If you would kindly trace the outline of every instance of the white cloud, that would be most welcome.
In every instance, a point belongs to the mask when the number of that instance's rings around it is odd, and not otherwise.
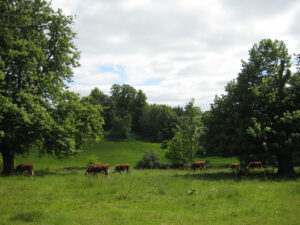
[[[299,23],[300,4],[297,0],[275,0],[271,2],[267,0],[255,0],[251,1],[229,0],[225,1],[217,0],[206,1],[192,0],[183,1],[179,0],[103,0],[69,1],[53,0],[53,6],[62,8],[65,13],[78,15],[73,29],[78,32],[77,46],[81,52],[81,67],[76,69],[74,75],[74,83],[70,88],[83,95],[87,95],[96,86],[108,94],[112,84],[123,82],[142,90],[146,93],[149,102],[153,103],[175,105],[185,105],[192,97],[202,109],[207,110],[215,95],[223,93],[225,84],[235,78],[240,70],[241,66],[240,59],[248,59],[248,51],[253,44],[264,38],[270,38],[283,40],[292,53],[300,52]],[[105,65],[120,65],[124,70],[125,79],[116,71],[100,71],[99,67]],[[139,85],[151,79],[158,79],[163,81],[151,86]]]

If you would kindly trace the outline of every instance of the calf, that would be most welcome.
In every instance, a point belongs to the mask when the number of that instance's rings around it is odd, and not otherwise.
[[[114,172],[118,172],[119,173],[123,171],[127,171],[128,174],[130,171],[130,165],[128,164],[120,164],[116,165],[116,166],[114,170]]]
[[[247,169],[252,169],[257,168],[262,169],[262,163],[259,161],[255,162],[250,162],[247,167]]]
[[[103,172],[108,178],[109,176],[109,164],[94,164],[90,165],[87,169],[85,173],[85,175],[89,175],[91,174],[98,177],[98,173],[99,173]]]
[[[29,173],[27,174],[30,174],[30,176],[33,176],[34,175],[33,164],[21,164],[17,166],[15,170],[16,174],[23,174],[25,171]]]
[[[206,169],[205,162],[206,161],[200,161],[192,163],[192,164],[190,169],[195,171],[195,170],[199,168],[201,170],[205,170]]]
[[[232,163],[230,167],[229,168],[229,169],[234,170],[236,169],[237,170],[241,169],[240,168],[240,163]]]
[[[171,165],[170,166],[171,169],[184,169],[184,162],[176,162],[178,163],[174,163]]]

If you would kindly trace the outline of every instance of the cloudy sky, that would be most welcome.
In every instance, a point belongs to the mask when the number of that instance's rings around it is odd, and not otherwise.
[[[269,38],[283,40],[291,53],[300,53],[300,1],[296,0],[211,0],[207,1],[195,0],[74,0],[52,0],[53,8],[60,8],[68,15],[76,15],[74,29],[78,34],[76,44],[81,52],[81,67],[75,69],[71,90],[87,96],[93,88],[97,87],[105,93],[109,95],[111,86],[116,83],[121,85],[125,83],[143,91],[146,95],[149,103],[165,104],[173,106],[179,105],[183,106],[194,97],[196,105],[200,106],[202,110],[208,110],[215,96],[224,93],[225,84],[236,77],[241,68],[241,59],[247,60],[249,49],[263,38]]]

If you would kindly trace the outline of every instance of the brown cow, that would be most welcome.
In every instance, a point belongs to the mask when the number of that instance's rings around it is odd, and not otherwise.
[[[237,170],[241,169],[240,168],[240,163],[232,163],[230,167],[229,168],[229,169],[234,170],[236,169]]]
[[[31,175],[29,176],[33,176],[34,175],[33,164],[21,164],[17,166],[15,170],[16,174],[22,174],[26,171]]]
[[[116,166],[114,170],[114,172],[118,172],[119,173],[123,171],[127,171],[128,174],[130,171],[130,165],[128,164],[120,164],[116,165]]]
[[[174,163],[171,165],[170,166],[171,169],[184,169],[184,162],[176,162],[178,163]]]
[[[259,161],[255,162],[250,162],[247,167],[247,169],[252,169],[257,168],[262,169],[262,163]]]
[[[99,173],[103,172],[108,178],[109,176],[109,164],[93,164],[91,165],[87,168],[87,169],[85,173],[85,175],[88,175],[93,174],[93,175],[98,177],[98,173]]]
[[[199,168],[201,170],[205,170],[206,168],[205,163],[207,162],[203,161],[200,161],[192,163],[191,168],[190,169],[195,171],[195,170]]]

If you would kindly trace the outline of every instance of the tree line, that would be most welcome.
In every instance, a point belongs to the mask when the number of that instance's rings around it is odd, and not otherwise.
[[[203,112],[191,101],[184,107],[172,107],[164,105],[149,105],[143,92],[126,84],[122,85],[114,84],[111,88],[110,96],[104,94],[101,90],[94,88],[88,96],[82,97],[68,90],[68,85],[73,75],[73,69],[79,66],[79,52],[73,41],[77,34],[72,31],[73,17],[64,15],[61,10],[54,10],[46,0],[37,0],[20,1],[0,1],[0,150],[3,160],[3,174],[11,174],[14,168],[14,154],[26,154],[32,150],[39,151],[40,155],[48,154],[59,157],[67,157],[80,151],[89,143],[102,140],[104,131],[108,132],[110,136],[117,138],[127,138],[131,132],[153,141],[167,143],[166,157],[172,162],[182,161],[191,163],[198,155],[237,156],[240,161],[245,164],[250,161],[261,161],[265,164],[278,167],[278,174],[294,174],[294,162],[300,159],[300,73],[299,68],[300,54],[292,56],[283,41],[267,39],[262,40],[249,50],[249,60],[242,61],[241,70],[236,79],[229,82],[226,86],[224,95],[216,96],[209,111]]]
[[[179,106],[177,107],[173,107],[165,105],[152,104],[148,104],[146,100],[146,95],[141,90],[137,90],[133,87],[127,84],[120,85],[116,84],[111,86],[110,95],[107,95],[97,88],[94,88],[88,96],[82,99],[92,105],[100,105],[103,109],[102,115],[105,121],[104,130],[107,131],[109,136],[120,139],[124,139],[129,137],[130,133],[134,133],[150,141],[157,142],[161,142],[164,140],[170,140],[174,135],[174,130],[179,122],[181,117],[185,113],[183,108]]]

